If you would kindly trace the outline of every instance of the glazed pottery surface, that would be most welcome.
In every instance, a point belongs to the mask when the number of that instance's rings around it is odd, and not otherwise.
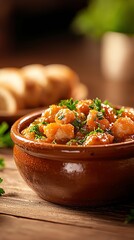
[[[133,197],[134,181],[134,141],[107,145],[90,146],[86,147],[79,146],[72,146],[48,144],[29,140],[25,138],[21,135],[21,131],[29,125],[33,120],[41,115],[41,112],[36,112],[23,117],[14,123],[11,129],[11,137],[15,144],[14,149],[14,159],[20,173],[29,186],[41,197],[45,200],[64,205],[73,206],[95,206],[107,204],[121,200],[121,201]]]

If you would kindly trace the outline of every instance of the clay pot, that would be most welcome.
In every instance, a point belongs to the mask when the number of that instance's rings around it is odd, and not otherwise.
[[[117,201],[127,199],[128,197],[132,197],[134,186],[134,141],[114,144],[83,147],[81,146],[76,146],[56,145],[32,141],[27,139],[22,136],[21,131],[29,125],[33,120],[41,115],[41,112],[36,112],[23,117],[14,123],[11,129],[11,137],[15,144],[13,153],[16,164],[20,173],[29,186],[43,199],[55,203],[70,206],[95,206],[107,204]]]

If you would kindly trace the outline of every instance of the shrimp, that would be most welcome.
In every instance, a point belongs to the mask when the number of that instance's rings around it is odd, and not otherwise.
[[[86,114],[84,115],[88,115],[90,109],[90,105],[91,105],[93,101],[89,99],[90,100],[80,100],[76,106],[77,111]]]
[[[52,104],[54,105],[52,105],[42,113],[42,116],[41,116],[44,120],[45,121],[49,123],[55,122],[55,116],[60,109],[64,107],[62,107],[57,105]]]
[[[65,124],[73,122],[75,118],[75,113],[69,109],[65,108],[67,109],[62,109],[57,112],[55,116],[55,122],[61,124]]]
[[[105,130],[109,128],[110,124],[110,122],[105,118],[104,117],[102,113],[95,110],[90,110],[90,111],[87,117],[87,123],[86,123],[88,127],[89,131],[93,131],[95,129],[99,127],[103,130]]]
[[[73,138],[74,138],[74,126],[73,126],[70,124],[61,124],[55,123],[51,123],[46,126],[44,126],[44,133],[48,139],[53,140],[51,141],[56,140],[61,140],[61,141],[66,139],[70,139],[69,140]]]
[[[128,117],[119,117],[121,118],[117,119],[111,128],[111,130],[112,134],[116,137],[114,138],[121,139],[127,137],[125,136],[133,135],[134,133],[134,122]]]
[[[92,145],[98,145],[111,144],[113,142],[114,138],[115,137],[110,134],[106,133],[94,133],[96,134],[92,134],[87,137],[83,145],[85,146]]]

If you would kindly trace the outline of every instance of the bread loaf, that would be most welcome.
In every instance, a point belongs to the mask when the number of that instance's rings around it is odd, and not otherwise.
[[[25,109],[43,107],[59,102],[62,99],[74,98],[79,100],[87,97],[88,93],[86,86],[80,82],[80,80],[76,72],[70,68],[64,65],[60,64],[53,64],[45,66],[41,64],[32,64],[19,68],[6,68],[0,69],[0,110],[5,110],[10,113],[16,112],[21,109]]]
[[[19,106],[17,100],[13,94],[10,90],[5,88],[5,87],[0,86],[0,109],[1,111],[5,111],[11,114],[14,114],[19,108]]]

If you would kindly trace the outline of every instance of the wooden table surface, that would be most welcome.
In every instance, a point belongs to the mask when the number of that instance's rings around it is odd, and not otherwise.
[[[4,179],[1,185],[5,191],[4,195],[0,197],[0,240],[6,240],[11,239],[15,240],[22,239],[43,239],[50,240],[70,239],[115,240],[125,240],[134,239],[134,223],[126,224],[124,223],[127,215],[132,207],[134,209],[134,201],[105,207],[97,208],[88,208],[84,209],[78,208],[69,208],[47,202],[38,197],[24,182],[16,168],[13,159],[12,149],[0,149],[0,157],[5,159],[6,166],[4,170],[0,172],[0,177]],[[40,48],[35,48],[33,53],[31,49],[7,56],[0,59],[0,67],[9,66],[21,66],[32,63],[40,63],[44,64],[55,63],[61,63],[69,65],[77,71],[81,78],[82,82],[88,86],[89,90],[89,97],[94,98],[97,96],[104,99],[107,99],[113,103],[132,106],[134,107],[134,82],[120,83],[103,80],[98,69],[98,53],[95,46],[88,42],[83,40],[81,41],[63,43],[62,41],[58,41],[54,47],[50,41],[49,46],[40,44]]]
[[[86,209],[65,207],[47,202],[38,197],[25,183],[18,172],[14,163],[11,149],[1,149],[0,156],[5,159],[6,167],[3,171],[0,172],[0,177],[4,179],[3,183],[1,184],[5,191],[4,195],[0,197],[0,240],[13,239],[15,240],[20,239],[58,239],[56,240],[65,239],[85,239],[106,240],[104,239],[113,240],[123,240],[134,239],[134,223],[125,224],[125,219],[131,208],[134,208],[134,202],[132,202],[104,207],[94,208],[84,208]]]

